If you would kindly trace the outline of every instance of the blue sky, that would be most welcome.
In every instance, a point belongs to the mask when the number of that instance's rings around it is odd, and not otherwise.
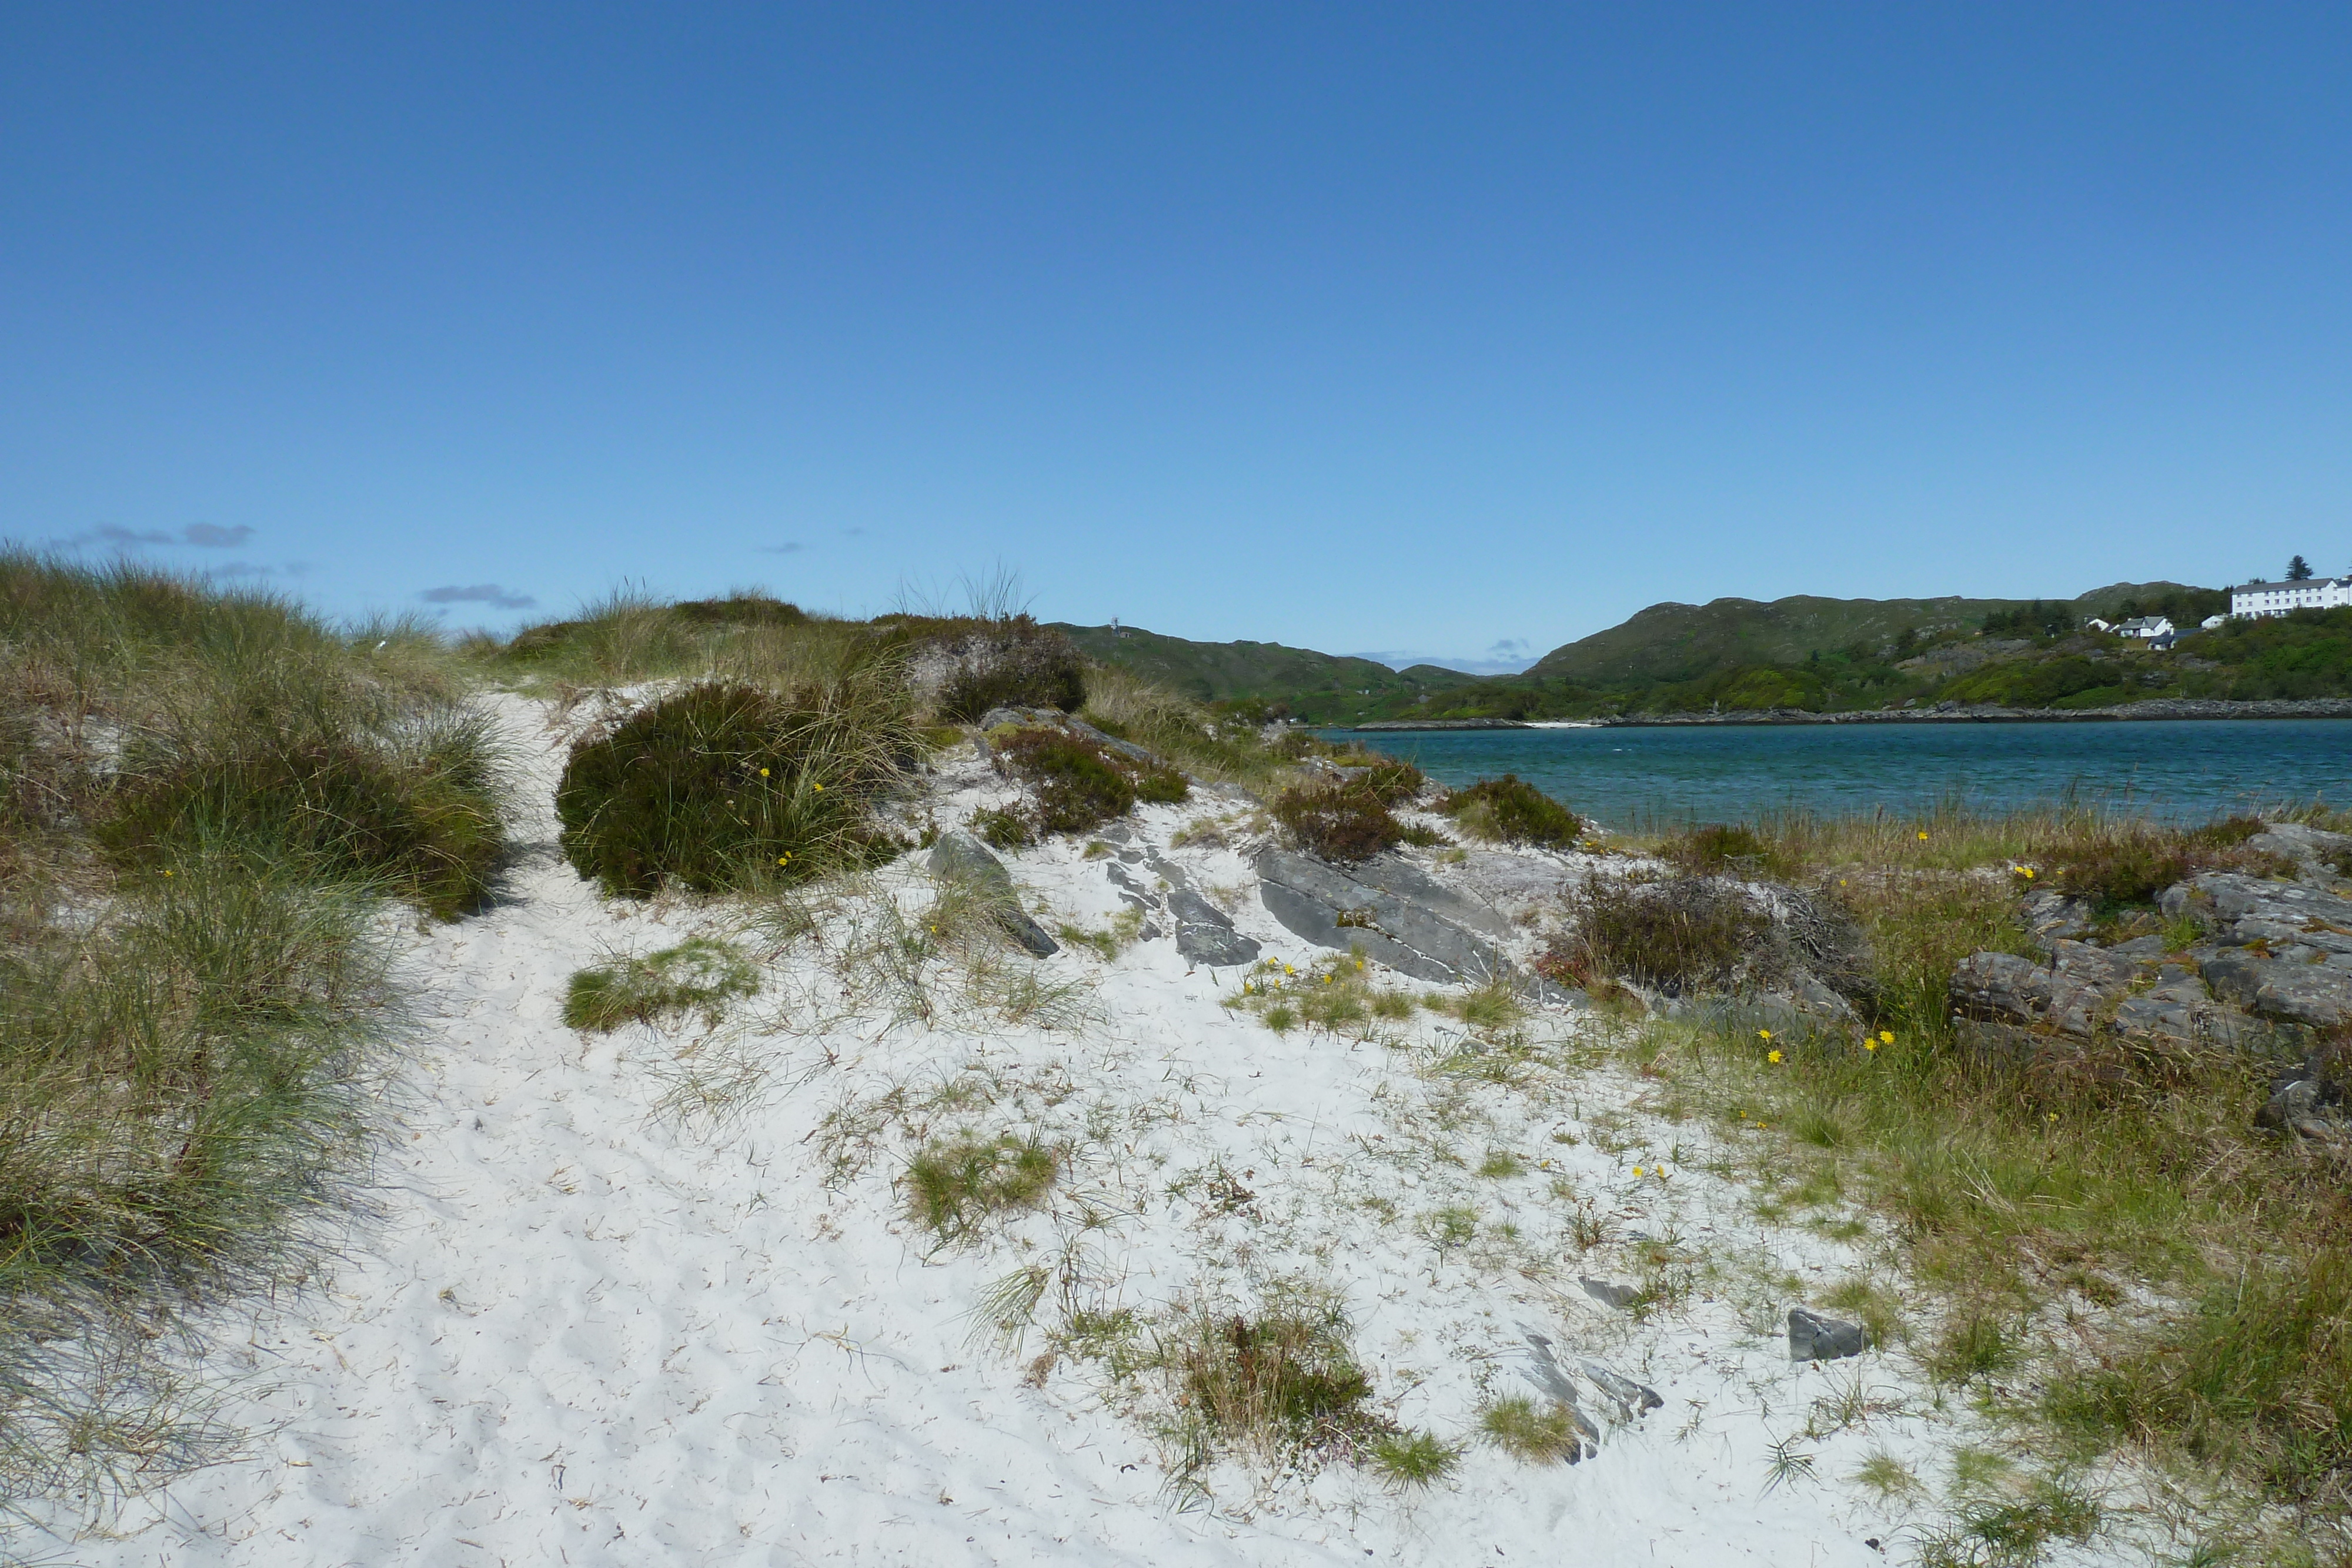
[[[1007,566],[1042,617],[1465,660],[1534,654],[1667,598],[2071,593],[2116,580],[2243,580],[2304,552],[2325,571],[2352,568],[2352,9],[2338,5],[1269,6],[118,6],[23,5],[0,16],[0,533],[275,582],[340,615],[406,607],[499,628],[562,612],[626,579],[678,596],[757,582],[815,608],[866,612]]]

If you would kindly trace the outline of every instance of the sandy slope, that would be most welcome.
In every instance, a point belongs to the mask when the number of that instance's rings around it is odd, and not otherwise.
[[[562,743],[534,704],[503,699],[531,763],[530,850],[503,908],[416,938],[411,962],[428,1017],[385,1208],[320,1291],[263,1305],[234,1326],[268,1430],[247,1460],[189,1477],[63,1553],[94,1563],[1859,1563],[1903,1554],[1897,1519],[1843,1478],[1882,1446],[1934,1479],[1955,1435],[1892,1359],[1790,1368],[1773,1271],[1828,1281],[1860,1260],[1816,1233],[1763,1227],[1742,1190],[1707,1171],[1705,1136],[1639,1111],[1640,1080],[1596,1060],[1555,1100],[1425,1069],[1435,1053],[1269,1030],[1217,1005],[1234,977],[1187,973],[1168,941],[1144,943],[1111,964],[1066,950],[1045,967],[1091,998],[1092,1021],[1062,1028],[888,1029],[875,1016],[815,1022],[810,1009],[840,988],[803,946],[786,950],[743,1028],[581,1038],[558,1019],[567,976],[613,948],[665,946],[709,914],[604,904],[556,856],[550,796]],[[973,1337],[974,1307],[989,1282],[1034,1260],[1070,1277],[1071,1301],[1159,1312],[1190,1291],[1237,1299],[1286,1274],[1325,1281],[1349,1301],[1358,1348],[1400,1421],[1468,1438],[1482,1389],[1523,1388],[1528,1327],[1656,1385],[1665,1408],[1609,1427],[1602,1451],[1577,1468],[1531,1469],[1474,1441],[1454,1476],[1431,1490],[1396,1496],[1349,1466],[1284,1479],[1226,1463],[1202,1500],[1171,1489],[1150,1388],[1124,1394],[1083,1362],[1024,1382],[1037,1334],[1017,1350]],[[891,1180],[919,1131],[956,1126],[1034,1130],[1075,1150],[1056,1203],[979,1248],[934,1252],[908,1224]],[[1707,1265],[1690,1301],[1639,1324],[1587,1299],[1579,1272],[1630,1277],[1644,1236],[1676,1242]],[[1854,1378],[1913,1412],[1800,1443],[1813,1475],[1768,1491],[1767,1445],[1801,1430],[1811,1400]],[[1118,907],[1101,869],[1066,846],[1019,857],[1015,873],[1063,919],[1098,921]],[[661,1109],[698,1061],[756,1070],[764,1087],[716,1123]],[[1616,1239],[1580,1253],[1554,1180],[1590,1201]],[[1246,881],[1234,852],[1175,851],[1203,884]],[[1307,956],[1244,897],[1242,927],[1302,964]],[[1490,1147],[1549,1163],[1510,1178],[1474,1174]],[[1160,843],[1193,808],[1150,813],[1143,836]],[[1476,1236],[1444,1243],[1445,1210],[1472,1210]],[[970,797],[989,787],[971,767],[941,783]],[[1561,1012],[1537,1028],[1571,1040],[1582,1020]],[[910,899],[925,885],[911,862],[890,874]]]

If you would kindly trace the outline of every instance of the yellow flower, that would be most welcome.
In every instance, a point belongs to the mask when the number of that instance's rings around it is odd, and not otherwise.
[[[1324,977],[1325,983],[1329,984],[1335,983],[1336,977],[1332,974],[1327,973]]]
[[[2047,1113],[2047,1120],[2052,1123],[2057,1122],[2059,1118],[2055,1113]]]
[[[1768,1054],[1768,1061],[1773,1064],[1780,1064],[1783,1059],[1783,1054],[1780,1051],[1776,1049]]]
[[[1633,1168],[1632,1174],[1637,1178],[1643,1176],[1644,1173],[1643,1167],[1638,1166]]]
[[[1769,1040],[1772,1037],[1771,1033],[1769,1030],[1763,1029],[1759,1029],[1758,1032],[1760,1039]]]
[[[814,792],[823,792],[824,788],[822,784],[817,782],[812,781],[811,787]],[[1923,833],[1921,837],[1926,837]]]
[[[1923,830],[1918,831],[1916,836],[1919,841],[1927,841],[1929,837],[1928,831]]]
[[[1894,1042],[1895,1037],[1891,1031],[1882,1030],[1878,1036],[1880,1042],[1890,1044]]]
[[[1282,966],[1285,976],[1295,976],[1296,971],[1292,967],[1286,962]]]
[[[788,852],[779,856],[776,863],[780,865],[786,865],[792,857]]]
[[[1865,1051],[1874,1052],[1877,1048],[1878,1041],[1866,1039],[1864,1042]]]
[[[762,778],[766,778],[770,776],[770,769],[764,767],[759,769],[759,776]]]

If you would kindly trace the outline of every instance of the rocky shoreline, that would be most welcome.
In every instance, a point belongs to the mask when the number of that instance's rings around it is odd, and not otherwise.
[[[1611,727],[1718,725],[1815,725],[2089,722],[2287,718],[2352,718],[2352,698],[2242,701],[2162,698],[2116,706],[2071,710],[2021,708],[1948,702],[1928,706],[1825,713],[1790,708],[1733,713],[1689,713],[1604,716],[1591,722]],[[1509,719],[1376,721],[1351,727],[1359,732],[1474,729],[1527,729],[1538,726]]]

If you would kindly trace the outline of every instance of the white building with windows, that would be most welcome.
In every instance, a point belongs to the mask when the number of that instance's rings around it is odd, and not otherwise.
[[[2139,617],[2126,621],[2112,628],[2115,634],[2129,638],[2148,639],[2172,636],[2176,630],[2168,618],[2158,617]]]
[[[2231,618],[2247,618],[2284,614],[2298,608],[2328,609],[2352,604],[2352,577],[2317,578],[2298,581],[2252,582],[2231,588]]]

